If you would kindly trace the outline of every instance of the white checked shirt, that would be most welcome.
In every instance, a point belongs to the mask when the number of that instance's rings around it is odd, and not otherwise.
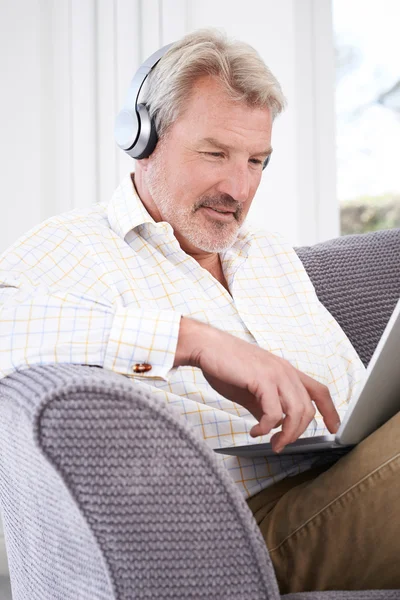
[[[222,397],[207,382],[199,369],[188,366],[173,369],[181,315],[191,317],[226,331],[288,360],[297,368],[328,386],[337,409],[342,416],[356,386],[364,376],[364,367],[341,328],[318,300],[313,287],[295,251],[277,235],[253,231],[243,225],[235,244],[220,255],[224,274],[232,295],[207,271],[181,249],[168,222],[155,223],[138,197],[129,175],[118,188],[109,204],[99,204],[51,218],[22,237],[0,257],[0,378],[16,369],[56,362],[95,365],[115,371],[151,387],[155,395],[185,418],[211,448],[254,443],[248,432],[256,421],[243,407]],[[217,455],[226,467],[244,495],[248,497],[286,476],[296,474],[311,467],[316,459],[309,456],[246,459]],[[318,416],[306,431],[307,435],[326,433],[322,419]],[[132,371],[136,363],[149,363],[151,370],[139,376]],[[266,442],[271,434],[256,440]]]

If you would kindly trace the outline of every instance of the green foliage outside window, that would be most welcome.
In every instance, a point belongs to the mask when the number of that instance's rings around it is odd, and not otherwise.
[[[343,235],[373,231],[400,227],[400,195],[385,194],[380,196],[364,196],[348,201],[342,201],[340,205],[341,209],[340,219],[341,221],[341,234]]]

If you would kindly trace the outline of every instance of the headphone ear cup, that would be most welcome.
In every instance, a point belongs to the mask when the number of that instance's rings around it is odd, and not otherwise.
[[[137,104],[141,89],[143,84],[151,70],[153,69],[173,44],[169,44],[159,49],[146,60],[136,72],[131,82],[124,108],[120,112],[117,116],[115,124],[115,138],[118,146],[134,159],[148,158],[154,150],[158,141],[158,137],[155,124],[150,117],[145,103]]]
[[[130,155],[134,158],[139,160],[150,156],[154,150],[158,141],[158,137],[154,121],[150,117],[149,113],[145,104],[140,104],[137,106],[137,110],[139,125],[139,134],[138,139],[134,147],[131,151]]]
[[[122,109],[118,114],[116,118],[114,132],[117,145],[126,152],[134,148],[138,139],[140,131],[140,121],[138,113],[134,110]]]

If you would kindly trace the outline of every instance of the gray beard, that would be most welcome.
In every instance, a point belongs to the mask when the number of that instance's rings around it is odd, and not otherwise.
[[[244,220],[242,217],[243,209],[239,203],[229,196],[223,195],[216,197],[203,196],[191,207],[179,207],[169,192],[160,165],[157,166],[147,178],[147,185],[152,198],[164,220],[168,222],[180,236],[187,240],[191,245],[204,252],[219,253],[232,246],[237,238],[240,226]],[[200,227],[197,218],[197,212],[202,206],[209,207],[223,207],[235,210],[235,223],[225,223],[218,221],[203,221]]]

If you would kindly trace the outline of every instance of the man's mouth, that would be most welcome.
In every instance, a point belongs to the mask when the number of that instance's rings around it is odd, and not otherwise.
[[[236,217],[235,216],[235,212],[236,211],[223,208],[211,207],[210,207],[205,206],[201,207],[205,212],[207,214],[211,217],[215,219],[226,220],[231,220]]]
[[[214,207],[207,207],[209,208],[213,208],[211,209],[219,213],[226,214],[233,213],[236,211],[232,210],[221,209]]]

